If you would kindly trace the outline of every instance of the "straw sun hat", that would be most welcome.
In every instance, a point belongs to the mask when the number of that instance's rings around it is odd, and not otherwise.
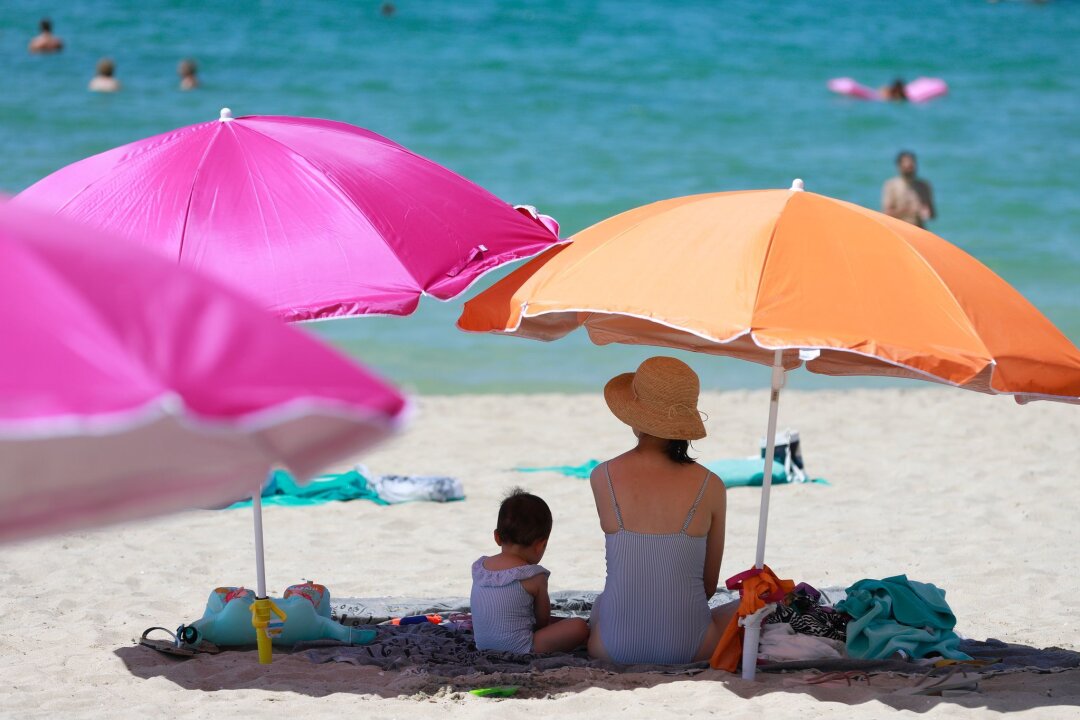
[[[700,384],[697,374],[684,362],[672,357],[658,356],[644,360],[636,372],[620,374],[608,382],[604,390],[605,401],[618,419],[636,429],[659,438],[668,439],[695,440],[705,437],[706,432],[697,406]]]

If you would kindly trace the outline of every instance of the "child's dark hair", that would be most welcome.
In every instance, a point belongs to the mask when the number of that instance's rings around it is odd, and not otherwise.
[[[672,439],[667,441],[665,448],[665,453],[669,459],[677,463],[684,464],[689,464],[696,461],[687,454],[690,446],[689,441],[685,440]]]
[[[522,546],[528,546],[540,540],[547,539],[550,535],[553,522],[549,507],[544,500],[515,487],[501,504],[498,516],[497,530],[501,542]]]

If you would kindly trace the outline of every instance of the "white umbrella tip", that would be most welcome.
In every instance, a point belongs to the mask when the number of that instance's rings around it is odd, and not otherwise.
[[[797,178],[793,180],[790,190],[798,192],[799,191],[804,191],[805,188],[803,180]]]
[[[232,112],[230,108],[221,108],[220,113],[219,120],[223,122],[229,121],[233,120]]]

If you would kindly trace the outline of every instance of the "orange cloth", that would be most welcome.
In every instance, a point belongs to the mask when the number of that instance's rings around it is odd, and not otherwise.
[[[752,570],[735,576],[727,581],[727,587],[732,590],[739,589],[741,597],[738,611],[729,624],[711,657],[711,667],[732,672],[736,671],[742,657],[744,630],[739,624],[740,618],[745,618],[771,602],[777,602],[795,589],[795,583],[791,580],[778,578],[766,564],[760,571]]]

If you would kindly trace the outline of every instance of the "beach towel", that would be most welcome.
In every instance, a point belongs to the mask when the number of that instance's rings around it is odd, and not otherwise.
[[[452,477],[440,476],[383,475],[372,481],[371,486],[379,498],[389,504],[417,501],[449,502],[464,499],[464,492],[461,481]]]
[[[261,495],[263,505],[302,506],[319,504],[333,501],[368,500],[380,505],[388,505],[387,501],[381,499],[365,477],[355,470],[319,476],[307,485],[301,486],[287,470],[277,469],[272,472],[269,481],[265,484]],[[250,507],[251,499],[231,504],[228,509]]]
[[[850,657],[865,659],[882,659],[901,653],[914,658],[922,658],[932,654],[954,659],[971,659],[968,655],[959,650],[960,639],[953,630],[957,620],[945,600],[945,592],[931,584],[909,580],[904,574],[879,580],[863,579],[846,589],[847,597],[836,606],[836,610],[846,613],[852,617],[847,627],[847,650]]]
[[[464,499],[462,483],[456,478],[441,476],[415,476],[385,475],[370,481],[362,467],[342,473],[332,473],[319,476],[306,485],[300,485],[288,471],[281,469],[274,470],[264,487],[261,496],[263,505],[302,506],[320,504],[333,501],[367,500],[379,505],[388,505],[417,500],[443,502]],[[250,507],[251,499],[228,505],[227,509]]]

